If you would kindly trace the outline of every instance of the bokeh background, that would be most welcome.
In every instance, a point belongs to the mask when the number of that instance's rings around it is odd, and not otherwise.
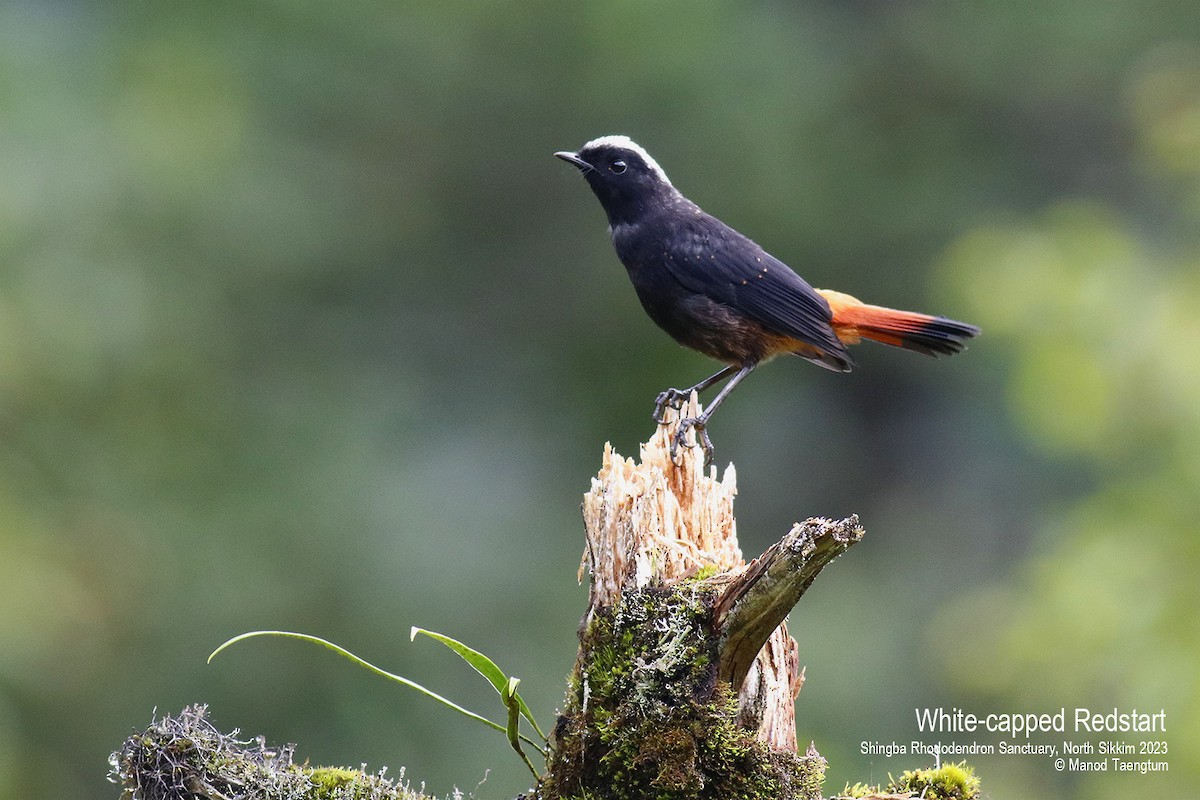
[[[547,725],[561,699],[586,593],[574,580],[583,541],[577,507],[607,439],[627,455],[651,432],[650,402],[661,388],[695,382],[714,367],[661,335],[643,315],[605,236],[603,214],[582,180],[550,153],[617,131],[644,143],[691,198],[754,237],[817,285],[977,322],[986,332],[965,355],[941,362],[872,346],[856,350],[861,370],[842,377],[787,359],[754,374],[712,425],[720,461],[737,463],[741,544],[753,556],[805,516],[860,513],[869,537],[820,579],[791,620],[809,676],[798,706],[801,734],[831,760],[828,790],[926,762],[859,755],[859,741],[915,738],[914,707],[1033,712],[1078,706],[1167,709],[1170,774],[1062,776],[1036,757],[975,758],[990,798],[1192,796],[1200,768],[1200,178],[1200,16],[1193,3],[706,2],[262,2],[6,2],[0,18],[0,798],[111,798],[106,758],[131,731],[190,702],[208,702],[217,726],[298,743],[302,759],[400,770],[433,792],[511,798],[529,779],[501,738],[310,646],[278,639],[246,643],[206,666],[211,648],[243,630],[280,627],[320,635],[495,716],[495,694],[438,644],[407,641],[414,623],[462,638],[523,679],[522,691]]]

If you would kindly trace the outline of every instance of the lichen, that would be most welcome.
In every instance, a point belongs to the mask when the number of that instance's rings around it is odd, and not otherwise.
[[[293,746],[269,747],[261,737],[244,741],[220,732],[207,720],[204,706],[186,707],[181,714],[154,720],[146,731],[128,738],[121,749],[110,756],[110,780],[123,786],[122,800],[176,800],[188,797],[253,797],[262,800],[423,800],[424,796],[411,790],[403,780],[393,781],[357,770],[334,767],[313,768],[293,763]]]

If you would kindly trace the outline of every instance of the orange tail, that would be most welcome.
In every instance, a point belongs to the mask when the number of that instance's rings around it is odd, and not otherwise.
[[[832,326],[839,339],[846,344],[854,344],[864,338],[933,356],[955,354],[965,349],[967,340],[981,333],[978,327],[951,319],[914,312],[902,311],[866,304],[849,295],[834,291],[817,289],[818,293],[826,299],[832,311]]]

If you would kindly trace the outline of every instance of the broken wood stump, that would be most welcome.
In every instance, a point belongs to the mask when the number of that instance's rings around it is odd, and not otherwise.
[[[636,460],[621,457],[606,444],[602,466],[582,504],[587,543],[580,572],[590,575],[589,603],[580,628],[580,647],[545,775],[534,791],[533,797],[727,797],[820,798],[825,763],[810,743],[803,757],[797,753],[794,701],[804,681],[796,643],[788,633],[784,619],[823,567],[864,536],[856,517],[835,521],[816,517],[797,524],[777,543],[747,565],[738,545],[733,507],[737,476],[731,464],[720,479],[716,467],[705,469],[703,450],[695,445],[694,430],[672,459],[670,446],[681,414],[694,417],[701,411],[694,396],[681,412],[672,408]]]

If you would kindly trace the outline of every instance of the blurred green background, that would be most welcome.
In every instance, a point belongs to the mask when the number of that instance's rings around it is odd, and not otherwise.
[[[915,738],[914,706],[1033,712],[1068,707],[1167,709],[1170,774],[1062,776],[1036,757],[975,758],[991,798],[1193,796],[1200,768],[1200,235],[1200,16],[1191,2],[951,3],[865,0],[811,3],[296,2],[8,2],[0,16],[0,798],[110,798],[106,755],[158,712],[207,701],[216,725],[299,745],[301,759],[400,770],[440,795],[454,788],[511,798],[529,778],[500,738],[314,648],[286,640],[245,643],[206,666],[209,650],[240,631],[278,627],[320,635],[492,714],[495,694],[435,643],[407,641],[410,624],[440,630],[482,649],[524,680],[522,691],[547,724],[562,696],[586,593],[573,579],[583,541],[577,506],[608,439],[626,455],[648,434],[654,393],[707,376],[714,365],[679,348],[645,318],[605,236],[602,211],[578,175],[550,154],[605,133],[627,133],[650,149],[683,191],[790,263],[816,285],[980,323],[986,332],[964,356],[941,362],[872,346],[856,349],[860,370],[842,377],[787,359],[755,374],[714,421],[718,460],[737,462],[742,549],[754,556],[803,516],[860,513],[869,537],[819,581],[791,619],[809,675],[798,705],[800,733],[831,760],[828,791],[924,762],[859,755],[859,741]]]

